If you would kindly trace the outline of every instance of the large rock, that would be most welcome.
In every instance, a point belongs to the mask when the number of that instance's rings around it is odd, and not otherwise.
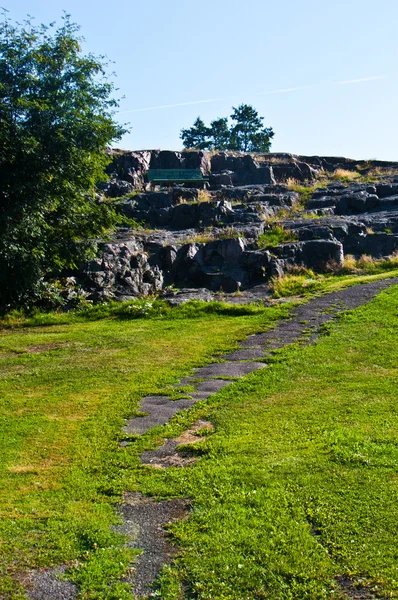
[[[376,208],[381,205],[378,196],[369,193],[365,191],[361,191],[359,192],[342,196],[336,203],[335,214],[342,215],[359,214]]]
[[[103,244],[97,259],[86,262],[82,266],[80,272],[85,281],[86,285],[95,299],[99,299],[99,294],[106,294],[106,296],[124,297],[153,294],[161,290],[163,286],[163,274],[157,265],[151,266],[148,262],[148,255],[143,251],[141,243],[135,241]]]
[[[365,235],[361,235],[351,236],[346,243],[347,253],[357,255],[357,256],[366,255],[376,258],[378,258],[391,255],[398,250],[398,234],[390,234],[382,232]]]
[[[172,151],[152,151],[151,155],[150,166],[151,169],[179,169],[183,168],[183,164],[182,157],[181,153]]]
[[[104,194],[107,197],[112,198],[116,198],[125,196],[130,193],[134,191],[135,188],[133,184],[127,181],[115,178],[111,178],[109,181],[99,184],[98,187]]]
[[[287,260],[288,264],[303,266],[319,271],[325,270],[330,262],[331,263],[342,266],[344,263],[344,258],[343,245],[336,240],[309,240],[309,241],[284,244],[277,246],[274,250],[278,258]]]
[[[151,151],[131,152],[119,150],[112,150],[108,152],[112,158],[112,162],[107,168],[107,172],[111,174],[116,174],[120,179],[125,180],[132,184],[136,188],[141,188],[144,184],[144,178],[145,174],[149,168],[151,157]]]
[[[206,176],[210,173],[211,169],[211,164],[210,157],[208,153],[203,151],[186,151],[182,153],[183,165],[185,169],[200,169],[203,175]]]

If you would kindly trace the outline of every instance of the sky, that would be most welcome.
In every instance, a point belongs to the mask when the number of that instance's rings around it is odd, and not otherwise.
[[[8,10],[10,20],[21,21],[30,13],[38,23],[60,22],[64,10],[78,24],[85,39],[82,51],[106,56],[113,62],[111,66],[120,102],[118,121],[129,124],[130,130],[115,146],[127,149],[181,149],[180,130],[191,126],[199,115],[207,123],[214,119],[230,115],[233,107],[243,103],[253,105],[275,133],[271,151],[307,155],[340,156],[361,159],[398,160],[398,130],[397,107],[398,87],[397,0],[243,0],[202,0],[198,3],[187,0],[42,0],[1,0],[1,5]]]

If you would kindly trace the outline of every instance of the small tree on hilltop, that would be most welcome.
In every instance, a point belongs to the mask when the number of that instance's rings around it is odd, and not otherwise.
[[[259,116],[257,112],[252,106],[243,104],[236,108],[233,106],[233,112],[231,116],[232,126],[228,127],[228,118],[226,117],[215,120],[210,123],[208,128],[199,116],[192,127],[188,129],[183,129],[180,136],[183,141],[184,148],[194,148],[204,150],[230,150],[246,152],[258,152],[269,153],[274,132],[271,127],[263,127],[263,122],[264,118]]]
[[[223,150],[227,150],[230,145],[230,132],[228,126],[228,119],[225,117],[212,121],[210,125],[210,130],[209,135],[211,142],[210,149]]]
[[[118,104],[112,97],[113,85],[106,80],[103,61],[91,55],[82,55],[77,26],[65,15],[62,26],[55,30],[54,25],[34,27],[29,21],[22,25],[12,25],[7,18],[0,26],[0,303],[2,309],[26,303],[38,294],[43,276],[74,266],[94,252],[96,236],[114,227],[118,217],[109,205],[96,201],[95,184],[104,177],[104,171],[108,160],[104,151],[112,140],[119,139],[125,130],[113,120],[113,110]]]
[[[267,128],[263,127],[263,117],[259,117],[257,112],[252,106],[243,104],[236,108],[234,106],[231,118],[234,123],[230,130],[230,149],[233,150],[247,152],[263,152],[267,153],[270,151],[271,141],[274,135],[272,128]]]
[[[191,128],[187,129],[183,129],[180,136],[183,140],[184,147],[188,148],[205,149],[209,146],[210,142],[210,129],[208,128],[200,117],[198,117]]]

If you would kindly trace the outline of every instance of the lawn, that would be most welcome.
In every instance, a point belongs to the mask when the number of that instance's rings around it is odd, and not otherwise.
[[[398,598],[397,500],[398,432],[397,398],[398,362],[398,286],[384,292],[368,305],[347,314],[326,329],[315,345],[288,348],[275,353],[269,367],[251,374],[174,419],[167,427],[155,429],[125,448],[119,448],[123,419],[136,414],[137,402],[142,395],[162,391],[195,366],[207,363],[212,355],[234,347],[238,339],[267,327],[287,313],[287,306],[255,310],[247,315],[220,310],[216,313],[202,312],[136,320],[114,316],[92,321],[65,316],[46,318],[50,324],[4,329],[1,334],[1,456],[0,597],[16,600],[24,597],[17,580],[27,569],[67,563],[81,587],[80,599],[129,599],[127,588],[120,580],[135,552],[122,546],[122,539],[110,529],[116,521],[114,506],[126,489],[162,498],[184,497],[192,504],[189,519],[173,525],[169,532],[181,551],[175,562],[164,569],[155,597],[172,600],[184,597],[194,600],[321,600],[353,597]],[[161,435],[175,436],[200,417],[213,421],[216,430],[198,443],[196,463],[183,469],[155,470],[138,462],[140,452],[161,442]]]
[[[161,496],[177,495],[191,499],[192,509],[189,519],[172,527],[173,534],[182,551],[174,566],[165,570],[158,596],[165,599],[179,598],[179,587],[184,587],[187,598],[234,600],[273,599],[398,598],[398,478],[398,412],[397,399],[398,363],[398,291],[396,287],[383,293],[367,306],[354,311],[329,328],[316,344],[303,348],[290,348],[277,353],[270,367],[255,373],[220,392],[194,415],[210,419],[215,425],[215,433],[201,443],[201,456],[197,464],[183,470],[152,471],[148,467],[140,485],[145,493]]]
[[[123,491],[137,487],[137,451],[119,448],[124,420],[136,414],[138,401],[145,394],[162,392],[197,365],[206,364],[212,355],[234,347],[237,341],[249,333],[264,329],[287,312],[286,308],[215,308],[195,305],[190,308],[175,309],[154,318],[138,319],[129,318],[134,311],[115,309],[116,315],[107,316],[107,311],[100,308],[82,315],[37,315],[29,320],[30,326],[3,329],[0,333],[0,579],[0,598],[24,598],[19,581],[28,569],[68,563],[76,566],[83,598],[121,598],[125,590],[116,582],[127,566],[134,552],[118,548],[122,539],[110,530],[116,519],[113,503],[119,501]],[[7,325],[28,322],[14,315],[3,322]]]

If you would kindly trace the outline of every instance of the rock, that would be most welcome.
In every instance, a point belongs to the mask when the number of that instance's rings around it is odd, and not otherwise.
[[[183,168],[188,169],[200,169],[203,175],[206,176],[210,173],[211,169],[211,163],[210,158],[208,153],[203,151],[186,151],[182,153]]]
[[[380,184],[376,186],[376,194],[377,194],[379,198],[386,198],[390,196],[397,196],[398,194],[398,183],[394,183],[392,184]]]
[[[341,215],[358,214],[375,208],[380,205],[380,199],[375,195],[371,195],[364,191],[357,192],[359,193],[348,194],[341,197],[336,204],[335,213]]]
[[[358,235],[350,237],[347,243],[347,248],[350,254],[353,254],[359,256],[364,255],[368,255],[372,257],[377,258],[390,255],[397,251],[398,247],[398,234],[389,234],[380,232],[366,235]]]
[[[316,239],[332,240],[334,236],[333,232],[330,228],[321,226],[315,226],[309,227],[303,227],[299,229],[297,233],[298,233],[299,241],[315,240]]]
[[[134,185],[130,182],[114,178],[113,178],[106,182],[105,182],[98,187],[103,191],[106,197],[115,198],[122,197],[134,191]]]
[[[204,272],[203,280],[206,287],[215,292],[220,292],[233,293],[241,290],[247,283],[247,273],[243,270],[235,267],[235,268],[229,267],[231,268],[223,270],[220,272]]]
[[[81,268],[80,272],[89,288],[94,292],[103,291],[111,291],[113,295],[136,295],[141,294],[146,295],[155,293],[163,287],[163,275],[157,265],[151,267],[148,263],[148,256],[143,252],[141,244],[135,241],[125,243],[109,243],[102,246],[100,255],[98,259],[84,263]]]
[[[216,250],[221,257],[226,261],[230,262],[235,263],[240,260],[241,256],[245,249],[245,241],[241,238],[233,238],[229,239],[224,239],[211,243],[216,245]]]
[[[182,202],[198,202],[199,198],[199,189],[195,188],[174,187],[172,192],[173,200],[173,204],[178,204]]]
[[[183,162],[181,153],[172,151],[152,151],[151,156],[150,165],[150,169],[183,169]]]
[[[173,208],[171,215],[170,227],[173,229],[187,229],[198,226],[199,221],[199,210],[197,204],[179,204]]]
[[[309,241],[284,244],[273,248],[279,259],[287,259],[290,264],[301,265],[319,271],[325,270],[329,262],[342,266],[344,263],[344,258],[343,245],[336,240],[309,240]]]
[[[117,150],[112,150],[108,153],[113,159],[111,164],[107,168],[107,173],[115,173],[120,179],[125,180],[133,184],[134,188],[139,188],[143,186],[145,174],[149,168],[151,157],[151,151],[132,152]]]
[[[259,280],[268,279],[272,276],[272,257],[269,251],[261,250],[251,250],[249,251],[243,251],[241,259],[241,263],[248,273],[250,280],[255,282]]]
[[[199,151],[170,152],[157,150],[140,152],[113,150],[108,154],[114,159],[108,170],[112,179],[99,187],[109,197],[125,197],[116,205],[119,212],[156,230],[139,232],[121,228],[111,243],[102,244],[97,259],[86,262],[80,271],[79,283],[84,282],[83,293],[96,300],[113,297],[123,299],[157,292],[167,286],[176,285],[231,293],[249,288],[257,283],[265,286],[270,277],[278,277],[295,265],[322,271],[330,261],[342,265],[343,252],[358,255],[385,256],[398,250],[398,178],[394,181],[390,169],[398,169],[398,163],[371,162],[387,175],[376,184],[334,181],[314,191],[299,219],[291,209],[297,205],[300,196],[285,183],[289,178],[308,183],[321,171],[334,172],[339,169],[365,173],[370,169],[369,163],[336,157],[306,157],[280,153],[267,154],[255,153],[219,152],[210,157],[210,153]],[[157,191],[146,190],[144,179],[149,167],[165,169],[199,169],[209,178],[214,190],[204,202],[197,189],[178,185]],[[278,246],[270,252],[257,249],[257,238],[263,231],[270,217],[279,218],[284,227],[295,231],[298,241]],[[190,243],[195,239],[210,239],[207,243]],[[139,192],[127,197],[132,191]]]
[[[312,210],[321,208],[322,209],[326,208],[335,207],[338,200],[338,198],[332,196],[324,195],[308,201],[307,200],[306,207],[308,210]]]
[[[231,171],[222,171],[224,172],[211,174],[209,178],[209,183],[211,188],[218,186],[232,186],[233,184],[232,175],[233,177],[233,172]]]

